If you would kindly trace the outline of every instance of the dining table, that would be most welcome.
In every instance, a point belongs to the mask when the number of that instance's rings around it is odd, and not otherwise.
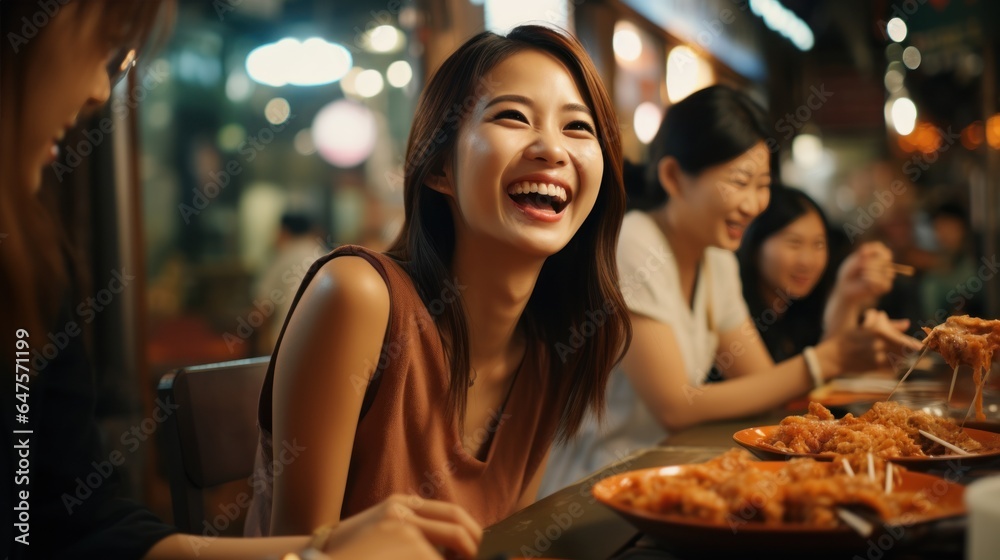
[[[672,550],[669,543],[659,543],[646,536],[614,511],[601,503],[590,493],[594,484],[605,477],[638,469],[705,462],[735,447],[733,434],[746,428],[778,424],[787,415],[804,413],[808,400],[801,400],[769,412],[750,417],[704,423],[668,436],[656,446],[639,450],[560,490],[515,513],[485,530],[478,558],[484,560],[527,558],[610,560],[677,559],[731,556],[740,551],[718,551],[709,541],[699,553]],[[869,550],[838,557],[884,559],[936,559],[963,558],[965,542],[965,521],[964,517],[934,524],[931,529],[915,532],[914,538],[902,540],[899,545],[887,551],[874,546]],[[1000,460],[989,465],[962,472],[951,479],[962,485],[982,477],[1000,474]],[[787,558],[778,540],[770,557]],[[992,423],[982,427],[1000,432],[1000,424]],[[871,406],[869,401],[854,403],[855,408]]]

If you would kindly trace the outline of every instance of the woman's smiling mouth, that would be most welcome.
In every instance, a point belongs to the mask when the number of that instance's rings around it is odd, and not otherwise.
[[[556,222],[560,220],[571,199],[571,190],[561,185],[545,181],[521,180],[510,184],[507,188],[507,194],[515,207],[530,218],[547,222]]]

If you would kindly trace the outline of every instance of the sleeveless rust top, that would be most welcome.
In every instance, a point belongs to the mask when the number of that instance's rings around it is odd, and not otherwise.
[[[474,450],[492,434],[485,462],[466,453],[454,416],[448,413],[447,396],[450,374],[434,318],[462,287],[446,284],[440,297],[425,305],[408,275],[394,259],[358,246],[343,246],[316,261],[307,273],[292,303],[292,314],[308,283],[323,264],[339,256],[364,257],[383,277],[390,297],[390,316],[377,371],[369,385],[354,440],[341,517],[348,518],[396,493],[447,501],[460,505],[485,527],[509,516],[551,445],[561,413],[549,381],[547,360],[539,345],[530,343],[502,410],[494,411],[490,423],[477,429],[468,426],[466,437]],[[260,441],[252,484],[255,490],[244,531],[247,536],[269,535],[273,484],[271,464],[275,451],[271,440],[272,395],[275,361],[288,318],[274,351],[261,394],[258,414]]]

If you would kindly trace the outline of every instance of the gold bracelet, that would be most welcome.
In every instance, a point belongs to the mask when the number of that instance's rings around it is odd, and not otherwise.
[[[318,527],[313,533],[306,550],[314,550],[320,552],[324,552],[332,534],[334,529],[333,525],[328,524]]]
[[[306,547],[301,553],[287,553],[283,555],[281,560],[311,560],[317,558],[326,558],[325,551],[331,535],[334,529],[332,525],[323,525],[314,530]]]

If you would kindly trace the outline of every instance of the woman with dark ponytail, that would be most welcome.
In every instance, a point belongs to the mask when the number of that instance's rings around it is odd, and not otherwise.
[[[670,432],[708,421],[744,416],[770,409],[847,370],[870,369],[885,365],[888,346],[918,348],[920,343],[904,335],[883,315],[871,314],[864,325],[821,342],[803,354],[775,364],[761,340],[743,298],[735,254],[747,226],[767,207],[771,192],[773,153],[763,110],[745,94],[726,86],[713,86],[696,92],[669,108],[652,144],[643,183],[628,185],[631,206],[641,208],[625,215],[617,251],[620,280],[634,331],[631,346],[609,382],[607,422],[587,424],[577,440],[554,450],[543,486],[543,495],[579,478],[636,449],[656,444]],[[703,384],[713,364],[725,375],[722,383]]]

